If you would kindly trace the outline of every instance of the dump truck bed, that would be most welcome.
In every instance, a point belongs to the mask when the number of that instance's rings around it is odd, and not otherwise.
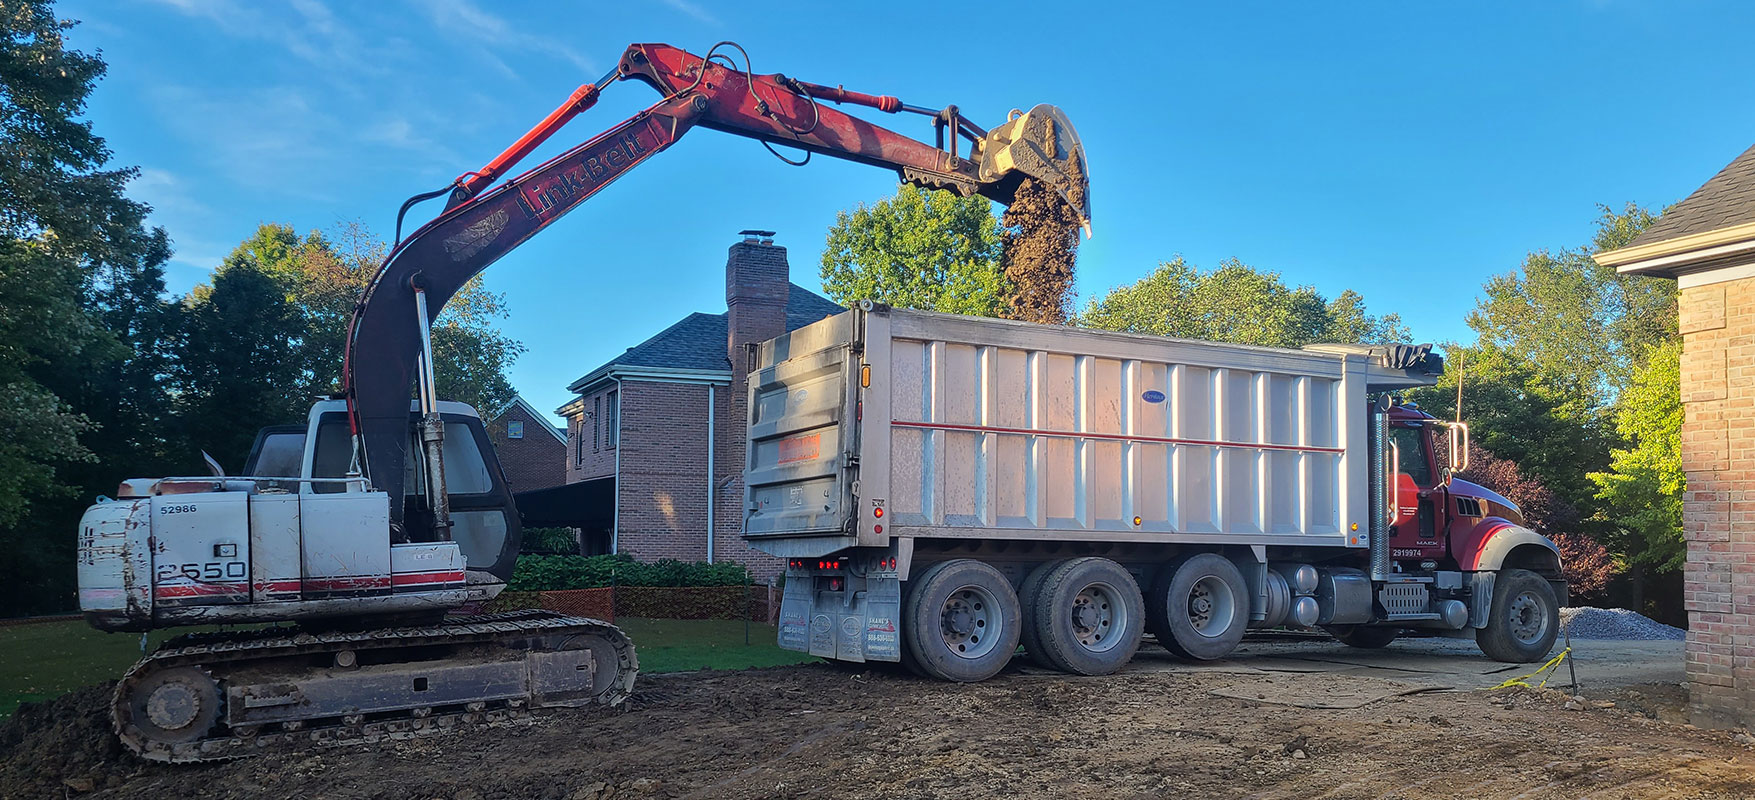
[[[894,538],[1048,539],[1070,541],[1132,541],[1361,547],[1368,524],[1364,406],[1369,391],[1432,381],[1385,365],[1389,361],[1365,346],[1296,350],[1211,343],[894,309],[867,303],[760,345],[752,354],[745,535],[753,547],[781,556],[825,555],[847,547],[888,546]]]

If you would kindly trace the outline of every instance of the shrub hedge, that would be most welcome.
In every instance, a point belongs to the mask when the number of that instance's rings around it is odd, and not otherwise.
[[[562,555],[526,555],[519,558],[514,574],[507,588],[512,591],[545,591],[596,588],[610,586],[637,586],[670,587],[748,585],[752,580],[744,565],[730,562],[717,563],[685,562],[669,559],[652,562],[640,562],[625,554],[592,556]]]
[[[578,552],[578,545],[571,528],[562,527],[530,527],[523,529],[521,552],[527,554],[573,554]]]

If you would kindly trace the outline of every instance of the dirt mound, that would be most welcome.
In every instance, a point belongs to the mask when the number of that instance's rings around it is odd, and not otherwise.
[[[1606,609],[1591,607],[1562,608],[1560,615],[1563,624],[1567,626],[1570,636],[1575,639],[1608,640],[1684,640],[1687,631],[1651,619],[1631,610],[1618,608]]]
[[[1013,289],[1008,317],[1035,323],[1065,324],[1072,301],[1073,276],[1080,226],[1077,215],[1051,186],[1026,178],[1018,188],[1014,200],[1003,214],[1002,255],[1003,270]]]
[[[145,764],[126,754],[111,729],[108,712],[113,683],[88,687],[45,702],[22,704],[11,718],[0,724],[0,798],[60,797],[64,792],[119,786]]]

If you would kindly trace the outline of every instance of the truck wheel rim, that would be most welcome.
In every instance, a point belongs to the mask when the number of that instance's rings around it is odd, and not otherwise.
[[[1510,604],[1509,611],[1512,637],[1526,645],[1539,643],[1546,633],[1548,624],[1548,617],[1541,601],[1529,592],[1523,592],[1516,596]]]
[[[1074,637],[1084,649],[1094,652],[1105,652],[1113,648],[1124,638],[1121,634],[1129,624],[1126,608],[1118,591],[1107,583],[1097,582],[1084,587],[1073,599],[1070,615]]]
[[[1193,631],[1202,636],[1214,639],[1222,635],[1230,626],[1235,613],[1236,600],[1230,586],[1218,576],[1207,575],[1197,580],[1191,589],[1188,599],[1188,618]]]
[[[966,585],[951,592],[943,606],[941,616],[941,632],[943,641],[948,652],[961,658],[978,659],[990,653],[1002,638],[1003,621],[999,613],[996,599],[990,591],[980,586]]]

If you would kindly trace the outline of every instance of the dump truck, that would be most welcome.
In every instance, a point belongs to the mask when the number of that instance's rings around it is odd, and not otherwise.
[[[977,682],[1001,671],[1020,649],[1041,666],[1081,675],[1107,674],[1128,663],[1147,634],[1178,656],[1205,661],[1227,656],[1250,628],[1322,628],[1349,646],[1383,647],[1408,630],[1474,637],[1487,657],[1510,662],[1541,661],[1553,646],[1566,593],[1558,547],[1530,528],[1512,502],[1456,475],[1466,469],[1468,428],[1394,401],[1398,393],[1435,383],[1443,361],[1429,346],[1342,344],[1286,349],[1203,342],[896,309],[870,302],[754,347],[750,362],[744,536],[751,547],[786,560],[777,640],[783,648],[847,662],[900,662],[921,676]]]

